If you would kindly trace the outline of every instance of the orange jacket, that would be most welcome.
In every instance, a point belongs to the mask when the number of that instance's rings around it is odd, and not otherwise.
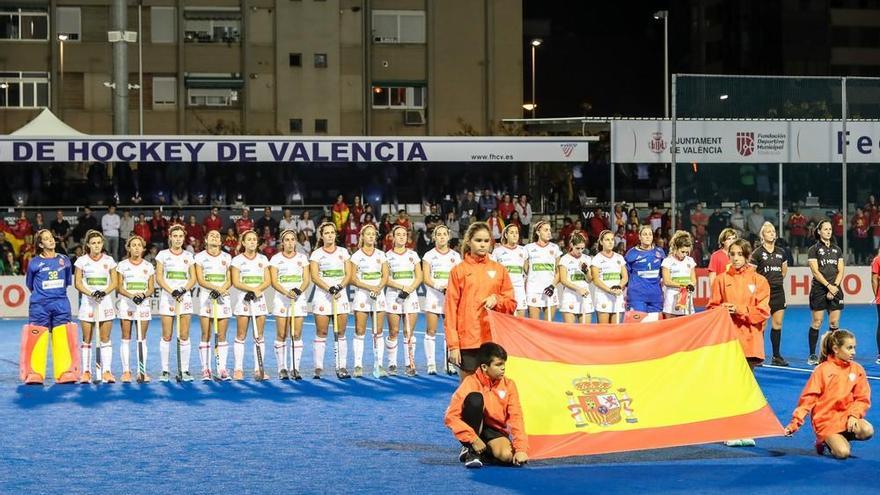
[[[517,389],[513,380],[503,377],[497,380],[491,380],[480,368],[475,373],[465,378],[453,395],[445,415],[444,422],[447,427],[451,429],[457,439],[462,442],[470,443],[478,438],[478,434],[462,420],[462,409],[465,398],[472,392],[479,392],[483,395],[484,409],[484,425],[499,431],[509,431],[513,438],[512,443],[515,452],[527,452],[528,444],[528,438],[525,432],[522,412]]]
[[[766,321],[770,316],[769,300],[770,290],[767,279],[758,274],[753,266],[747,265],[737,271],[731,264],[725,271],[717,276],[713,283],[710,300],[706,308],[710,309],[726,303],[732,303],[736,305],[736,313],[731,315],[733,322],[741,332],[762,332]]]
[[[842,361],[830,355],[827,360],[818,365],[814,370],[803,390],[797,406],[793,413],[789,428],[794,432],[803,425],[806,415],[811,414],[812,422],[817,439],[822,441],[829,435],[846,431],[847,421],[850,415],[859,419],[864,418],[870,406],[870,388],[864,368],[859,363]]]
[[[448,350],[469,349],[477,349],[483,343],[491,341],[491,334],[483,301],[492,294],[496,295],[497,303],[493,310],[512,315],[517,306],[511,281],[508,272],[504,266],[486,257],[482,258],[466,254],[463,261],[450,271],[445,302],[445,333]]]

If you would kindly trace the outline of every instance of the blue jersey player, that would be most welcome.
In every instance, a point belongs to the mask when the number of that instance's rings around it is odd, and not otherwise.
[[[645,225],[639,228],[639,245],[632,248],[626,253],[625,258],[629,275],[629,282],[627,294],[627,309],[648,313],[661,312],[663,307],[663,297],[661,285],[661,264],[666,255],[663,249],[655,246],[653,242],[653,233],[650,226]]]
[[[79,378],[79,344],[77,324],[71,322],[71,313],[67,290],[72,283],[73,266],[68,257],[55,252],[56,242],[50,230],[42,229],[36,235],[39,254],[30,262],[26,276],[26,284],[31,294],[29,304],[29,322],[23,328],[22,333],[20,363],[20,377],[26,384],[42,384],[46,374],[47,362],[47,349],[50,336],[52,341],[53,369],[56,383],[76,383]]]

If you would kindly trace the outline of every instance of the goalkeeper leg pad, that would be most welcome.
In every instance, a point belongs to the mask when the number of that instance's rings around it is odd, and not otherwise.
[[[25,384],[42,384],[45,378],[47,362],[47,350],[49,337],[48,328],[31,324],[27,324],[22,327],[21,337],[20,358],[19,364],[20,378]]]
[[[53,364],[54,376],[56,383],[76,383],[79,381],[81,372],[80,345],[79,331],[76,323],[70,322],[65,324],[55,326],[52,331],[52,342]]]

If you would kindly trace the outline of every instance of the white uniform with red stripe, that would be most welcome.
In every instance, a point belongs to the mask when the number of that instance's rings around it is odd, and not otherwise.
[[[309,269],[309,262],[305,255],[297,253],[290,257],[280,252],[274,255],[269,262],[272,267],[276,268],[279,283],[286,289],[287,294],[282,294],[276,291],[273,300],[273,315],[277,317],[289,317],[288,311],[292,301],[288,294],[292,288],[301,288],[305,271]],[[307,314],[308,288],[292,302],[292,317],[305,317]]]
[[[622,274],[626,267],[625,260],[619,253],[613,253],[610,257],[600,252],[595,255],[592,259],[591,265],[598,268],[598,276],[606,286],[611,287],[619,285],[622,279]],[[593,291],[594,301],[594,306],[596,311],[606,313],[620,313],[625,311],[625,293],[618,296],[595,287]]]
[[[447,286],[449,275],[453,267],[460,263],[462,260],[459,253],[450,249],[442,253],[435,248],[425,254],[423,260],[429,263],[431,270],[431,275],[436,285],[444,288]],[[437,289],[431,287],[426,284],[425,307],[425,311],[436,314],[444,314],[445,294]]]
[[[173,254],[169,248],[159,252],[155,261],[163,263],[163,274],[166,285],[170,286],[173,290],[185,288],[189,279],[189,271],[194,263],[194,255],[188,251],[182,249],[180,254]],[[168,291],[162,290],[160,294],[159,305],[159,314],[165,316],[174,316],[177,302]],[[190,291],[186,290],[179,303],[180,314],[191,314],[193,310],[193,304]]]
[[[576,258],[569,253],[563,256],[560,260],[560,264],[567,272],[570,281],[579,288],[586,288],[593,292],[593,289],[587,281],[581,267],[585,265],[587,270],[590,271],[591,256],[583,254]],[[592,313],[594,310],[592,294],[589,294],[585,297],[565,286],[560,284],[562,288],[561,303],[558,311],[566,313],[583,314]]]
[[[529,271],[526,280],[526,287],[527,305],[533,307],[547,307],[548,301],[551,307],[559,304],[558,290],[555,290],[552,296],[548,298],[543,293],[546,287],[553,284],[561,252],[557,244],[551,243],[542,245],[536,241],[525,246],[525,250],[527,254]]]
[[[104,290],[110,282],[113,270],[117,265],[116,261],[107,254],[102,253],[98,259],[94,259],[90,256],[81,256],[75,260],[74,266],[82,270],[82,282],[91,293],[97,290]],[[94,299],[87,295],[81,295],[78,313],[78,318],[83,321],[95,322],[95,312],[97,311],[98,321],[113,320],[116,316],[113,294],[107,294],[97,305]]]
[[[207,282],[218,286],[222,286],[226,283],[230,276],[229,270],[231,266],[232,258],[229,254],[221,250],[219,254],[215,256],[211,255],[205,249],[194,256],[194,263],[202,268],[203,277]],[[213,310],[213,301],[210,297],[210,290],[203,288],[199,291],[199,299],[200,303],[199,316],[208,317],[214,317]],[[232,316],[232,294],[217,299],[217,318],[228,318]]]
[[[239,278],[239,282],[250,287],[258,287],[266,281],[269,275],[268,271],[269,261],[263,254],[257,253],[250,257],[243,253],[233,257],[231,266],[236,268],[240,271]],[[237,316],[246,316],[250,317],[253,314],[257,316],[264,316],[268,314],[268,311],[265,294],[262,294],[253,301],[249,302],[245,301],[247,291],[237,290],[234,293],[234,303],[233,313]]]
[[[374,249],[373,254],[368,256],[363,249],[360,249],[352,255],[351,261],[355,268],[357,278],[365,284],[377,286],[381,282],[383,266],[387,263],[385,253],[378,249]],[[370,297],[369,291],[357,287],[353,287],[353,311],[370,312],[374,311],[383,312],[386,310],[386,299],[384,291],[379,291],[376,300]]]
[[[525,275],[524,268],[528,255],[524,247],[518,245],[511,249],[498,243],[490,255],[490,258],[502,264],[508,271],[514,290],[515,298],[517,302],[517,311],[527,310],[527,304],[525,286]]]
[[[393,250],[386,252],[389,268],[389,280],[401,285],[410,285],[415,281],[416,266],[421,262],[419,257],[414,251],[406,249],[402,254],[397,254]],[[404,301],[398,298],[400,291],[399,289],[388,287],[386,290],[386,296],[387,312],[394,314],[401,314],[405,313],[409,314],[421,312],[417,294],[417,290],[413,290]]]
[[[147,291],[150,278],[156,273],[152,264],[142,259],[136,264],[125,258],[117,265],[116,270],[119,275],[121,288],[132,294],[144,293],[147,297],[142,301],[140,305],[136,305],[133,300],[120,295],[117,300],[117,316],[123,320],[151,320],[151,306],[150,295]]]
[[[320,278],[330,287],[341,284],[345,278],[345,269],[346,263],[350,258],[348,251],[335,245],[333,250],[329,252],[322,247],[315,250],[310,257],[310,261],[317,263]],[[315,285],[312,303],[312,313],[319,315],[332,316],[333,312],[330,293]],[[338,314],[347,314],[351,311],[347,291],[344,290],[336,296],[336,309]]]
[[[679,260],[675,256],[669,255],[661,262],[661,268],[667,268],[673,281],[684,286],[690,285],[692,281],[691,277],[692,271],[696,266],[695,262],[690,256],[686,256],[683,260]],[[664,293],[663,312],[668,314],[677,315],[684,315],[688,313],[689,308],[675,309],[681,293],[678,287],[664,287]]]

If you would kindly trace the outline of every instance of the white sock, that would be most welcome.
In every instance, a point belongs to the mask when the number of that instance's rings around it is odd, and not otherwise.
[[[237,339],[235,339],[233,348],[234,360],[234,370],[243,370],[244,351],[245,347],[244,342]]]
[[[139,343],[142,347],[142,361],[143,369],[146,370],[147,368],[147,361],[148,349],[147,345],[146,340],[140,340]]]
[[[210,348],[210,344],[207,342],[200,342],[199,347],[199,358],[202,371],[203,370],[209,368],[210,360],[209,354]]]
[[[223,370],[224,372],[227,368],[228,354],[228,343],[224,341],[219,343],[218,348],[220,360],[220,367],[221,367],[219,371]]]
[[[423,342],[423,345],[427,360],[428,366],[436,366],[436,337],[434,336],[426,335]]]
[[[338,347],[338,358],[336,363],[338,368],[347,368],[347,352],[348,348],[346,336],[340,336],[337,343]]]
[[[255,342],[253,347],[254,355],[254,370],[255,372],[259,371],[259,361],[257,358],[257,346],[259,346],[260,354],[262,357],[262,359],[265,371],[265,342],[261,339],[258,344]]]
[[[104,343],[101,343],[100,352],[101,352],[102,372],[110,372],[112,367],[112,359],[113,353],[112,342],[108,342]]]
[[[123,370],[125,372],[130,372],[130,339],[121,339],[121,346],[120,353]]]
[[[354,368],[363,367],[363,363],[364,345],[365,336],[355,335],[353,344],[354,354]]]
[[[162,370],[164,372],[169,372],[170,341],[168,341],[162,338],[159,345],[160,351],[160,355]]]
[[[316,369],[323,369],[324,358],[326,343],[326,338],[318,338],[316,337],[314,341],[314,360]]]
[[[190,363],[191,355],[191,340],[182,340],[180,344],[181,360],[181,372],[188,372]]]
[[[91,372],[91,344],[83,343],[81,346],[81,360],[82,368],[83,372]]]
[[[293,345],[294,369],[299,370],[300,368],[301,359],[303,351],[303,342],[300,338],[300,340],[293,340]]]
[[[374,357],[375,359],[374,366],[381,366],[384,360],[386,342],[383,334],[377,337],[374,337],[376,340],[374,351],[376,355]]]
[[[405,362],[406,366],[415,366],[414,360],[415,358],[415,352],[416,342],[415,335],[413,335],[408,339],[405,338]]]
[[[287,367],[286,364],[286,350],[285,341],[276,340],[274,346],[275,355],[277,366],[279,372]]]
[[[398,359],[397,352],[397,339],[390,338],[386,339],[385,348],[387,352],[387,362],[388,366],[397,366]]]

